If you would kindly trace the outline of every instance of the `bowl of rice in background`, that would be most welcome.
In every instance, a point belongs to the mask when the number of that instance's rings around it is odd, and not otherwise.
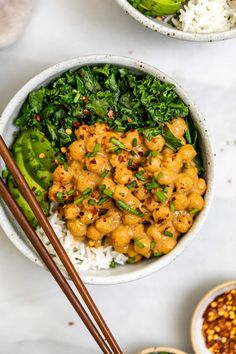
[[[191,0],[183,1],[180,10],[173,15],[164,16],[164,18],[147,16],[132,6],[129,0],[116,0],[123,10],[134,18],[146,27],[167,36],[180,39],[192,41],[204,41],[208,42],[224,40],[236,37],[236,0]]]
[[[62,220],[59,219],[55,213],[51,213],[49,219],[56,232],[72,261],[80,273],[84,281],[89,284],[114,284],[126,282],[139,279],[161,269],[175,259],[188,245],[197,235],[201,227],[207,216],[212,200],[213,195],[214,169],[214,158],[212,148],[207,129],[206,122],[199,110],[180,86],[172,79],[157,69],[134,59],[123,57],[108,55],[93,55],[95,56],[80,57],[60,63],[47,69],[36,76],[25,85],[18,92],[9,103],[2,114],[0,124],[0,133],[4,138],[7,144],[11,145],[18,129],[14,122],[21,108],[29,93],[38,88],[46,85],[53,79],[70,70],[74,71],[85,65],[89,66],[94,65],[111,64],[127,68],[135,73],[152,75],[164,82],[169,82],[175,86],[175,91],[183,101],[189,108],[193,122],[198,130],[201,144],[203,161],[208,188],[204,197],[205,201],[205,207],[196,218],[192,227],[188,233],[180,238],[175,248],[169,253],[159,258],[153,258],[145,260],[135,264],[124,264],[126,257],[122,254],[115,254],[111,247],[101,247],[98,249],[91,249],[82,243],[79,247],[75,247],[72,242],[71,237],[66,237],[68,232],[65,227]],[[32,261],[41,266],[45,267],[41,260],[28,241],[9,211],[1,200],[0,211],[0,215],[1,225],[7,236],[20,251]],[[38,231],[51,255],[55,258],[55,252],[45,236],[39,228]],[[111,261],[115,258],[116,263],[121,264],[115,268],[110,268]],[[0,165],[1,171],[4,167],[1,160]],[[63,270],[63,266],[54,258],[59,264]]]

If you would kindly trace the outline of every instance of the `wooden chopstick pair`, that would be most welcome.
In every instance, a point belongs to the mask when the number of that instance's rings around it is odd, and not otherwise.
[[[89,293],[78,273],[72,263],[49,222],[39,205],[34,195],[17,166],[1,135],[0,137],[0,154],[10,172],[27,202],[31,208],[40,225],[43,229],[54,249],[60,259],[90,312],[94,321],[90,318],[83,306],[71,288],[61,271],[55,263],[36,233],[18,206],[1,177],[0,182],[0,194],[3,199],[14,216],[37,252],[40,256],[70,302],[90,332],[101,349],[104,354],[123,354],[119,346]],[[96,322],[98,329],[94,323]],[[102,334],[99,332],[99,328]]]

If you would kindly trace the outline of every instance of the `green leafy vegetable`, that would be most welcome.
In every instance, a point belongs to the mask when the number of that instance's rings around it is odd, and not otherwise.
[[[136,8],[143,13],[148,16],[150,16],[154,17],[168,15],[176,13],[180,8],[181,6],[182,1],[180,0],[129,0],[132,6]]]

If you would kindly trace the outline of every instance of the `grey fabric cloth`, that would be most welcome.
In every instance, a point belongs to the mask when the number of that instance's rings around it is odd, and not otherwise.
[[[31,12],[31,6],[32,8],[31,0],[0,0],[0,48],[7,46],[15,42],[21,33],[28,18]]]

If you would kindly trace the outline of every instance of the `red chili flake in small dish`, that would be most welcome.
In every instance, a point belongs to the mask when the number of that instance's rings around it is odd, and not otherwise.
[[[236,354],[236,289],[233,289],[222,294],[216,297],[209,305],[205,311],[203,315],[203,319],[202,332],[205,342],[210,352],[216,354]]]

